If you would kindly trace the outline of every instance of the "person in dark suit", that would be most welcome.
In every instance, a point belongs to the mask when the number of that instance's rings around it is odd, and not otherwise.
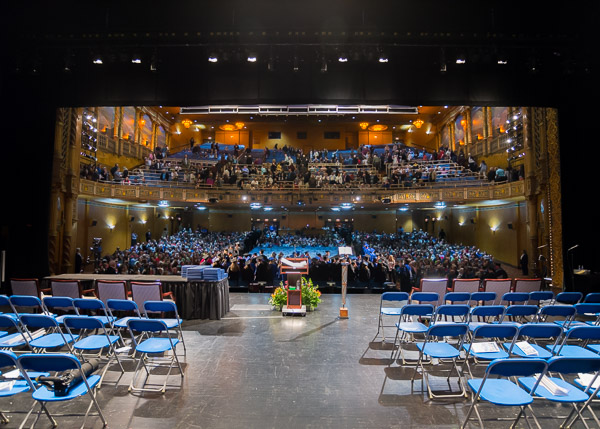
[[[526,250],[524,249],[520,258],[520,264],[522,271],[523,275],[526,276],[528,275],[528,256]]]

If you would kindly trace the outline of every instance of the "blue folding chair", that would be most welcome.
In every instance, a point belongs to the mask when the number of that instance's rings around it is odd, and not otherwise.
[[[93,298],[79,298],[72,300],[78,314],[80,314],[83,312],[94,312],[95,314],[90,316],[100,321],[105,327],[109,327],[112,332],[113,323],[116,319],[115,317],[109,314],[105,305],[104,302],[99,299]]]
[[[183,380],[184,373],[176,353],[176,346],[179,341],[177,338],[172,338],[166,325],[163,320],[143,319],[129,319],[127,323],[136,352],[140,354],[137,359],[138,360],[132,380],[129,387],[129,391],[149,391],[165,393],[168,379],[176,362]],[[150,376],[150,367],[163,367],[168,363],[168,370],[163,385],[159,388],[151,388],[145,387],[148,383]],[[146,332],[149,337],[138,343],[134,332]],[[146,373],[146,377],[140,386],[137,385],[137,380],[142,366]],[[171,351],[171,358],[167,357],[161,358],[152,356],[165,354]],[[162,332],[166,335],[161,336]]]
[[[580,292],[562,292],[558,294],[557,294],[555,298],[555,304],[561,303],[559,304],[573,305],[581,301],[584,295]]]
[[[403,351],[403,344],[409,343],[404,339],[407,335],[412,337],[416,334],[425,334],[429,328],[418,319],[422,317],[431,317],[434,312],[434,307],[430,304],[406,304],[402,309],[396,327],[397,329],[391,356],[392,360],[395,360],[394,355],[396,343],[398,345],[398,349],[397,353],[402,357],[402,363],[406,365],[406,360]],[[397,340],[401,332],[400,341]]]
[[[490,362],[486,369],[484,377],[480,379],[472,378],[466,382],[473,393],[470,407],[461,428],[465,429],[474,410],[481,428],[485,428],[479,409],[479,401],[485,401],[498,406],[506,407],[511,406],[521,408],[510,428],[515,428],[522,415],[527,419],[526,408],[530,411],[538,427],[540,426],[531,409],[530,405],[534,400],[532,395],[511,381],[509,377],[520,376],[525,377],[540,374],[536,383],[531,387],[536,388],[542,375],[547,369],[547,361],[540,359],[525,359],[513,358],[509,359],[497,359]],[[500,378],[492,378],[496,375]]]
[[[502,339],[509,339],[511,343],[514,342],[518,334],[518,327],[513,324],[488,324],[476,327],[472,333],[470,343],[463,343],[463,348],[466,352],[465,361],[469,374],[473,377],[470,363],[468,358],[472,357],[476,365],[483,363],[487,364],[491,361],[497,359],[505,359],[509,357],[508,352],[504,349],[499,341]]]
[[[583,302],[586,303],[600,303],[600,293],[588,293],[585,297]]]
[[[505,302],[509,305],[523,304],[529,300],[529,293],[521,292],[507,292],[509,293],[505,293],[502,297],[501,302]]]
[[[525,324],[520,326],[518,334],[514,341],[504,343],[504,347],[508,350],[508,353],[523,358],[538,358],[547,359],[553,356],[551,352],[537,343],[538,340],[543,340],[554,341],[554,346],[559,342],[563,332],[561,327],[552,323],[534,323],[532,324]],[[536,354],[527,354],[528,348],[522,345],[521,341],[527,342],[534,350]]]
[[[444,297],[444,301],[445,303],[454,304],[469,304],[469,303],[471,299],[471,294],[467,292],[448,292]]]
[[[471,295],[471,303],[475,303],[476,306],[480,305],[484,305],[487,303],[492,303],[496,301],[497,296],[496,292],[473,292]]]
[[[105,375],[113,359],[115,358],[123,374],[124,370],[114,346],[121,338],[117,335],[109,335],[102,320],[98,318],[85,316],[68,316],[64,318],[64,325],[67,330],[69,335],[73,336],[72,330],[79,330],[79,339],[73,344],[73,348],[78,354],[80,359],[84,359],[84,352],[99,351],[95,356],[100,357],[104,357],[106,361],[98,386],[100,388]],[[99,334],[83,335],[83,334],[92,331],[100,332]],[[101,353],[106,350],[105,354]]]
[[[498,323],[513,323],[519,325],[524,323],[528,323],[535,320],[539,309],[536,305],[525,305],[515,304],[507,307]],[[528,321],[527,317],[532,318]]]
[[[72,352],[71,344],[79,337],[63,333],[54,317],[41,314],[22,314],[20,317],[21,323],[27,330],[30,337],[29,344],[35,353],[45,353],[49,349],[58,349],[67,346],[70,352]],[[36,336],[36,333],[31,331],[31,328],[36,328],[44,331],[40,336]]]
[[[449,323],[467,323],[470,315],[471,306],[464,304],[444,304],[437,307],[432,318],[432,324]]]
[[[384,316],[391,316],[396,318],[400,316],[402,306],[391,306],[391,303],[397,303],[406,302],[410,299],[408,293],[404,292],[385,292],[381,294],[378,324],[378,330],[375,339],[379,336],[380,330],[382,334],[382,342],[385,342],[385,336],[384,327],[391,327],[395,325],[384,325]]]
[[[20,324],[18,319],[16,319],[6,314],[0,314],[0,328],[14,329],[16,332],[9,334],[5,333],[0,339],[0,349],[14,349],[23,346],[27,346],[28,350],[32,350],[29,344],[29,335],[25,333]]]
[[[82,377],[81,381],[69,389],[64,396],[56,393],[53,389],[43,385],[39,386],[35,385],[31,377],[26,374],[26,378],[29,385],[33,391],[32,396],[35,401],[34,405],[26,416],[21,426],[22,428],[30,417],[34,410],[36,403],[40,403],[40,409],[34,422],[34,426],[43,410],[53,426],[57,427],[57,422],[47,408],[47,404],[57,402],[70,401],[88,394],[91,399],[83,420],[82,429],[90,413],[91,407],[95,406],[97,414],[101,419],[104,427],[108,425],[96,400],[94,389],[100,380],[100,376],[95,374],[87,376],[82,370],[80,361],[76,356],[69,354],[25,354],[18,357],[17,364],[23,374],[29,370],[38,371],[59,372],[71,370],[79,370]],[[39,377],[37,381],[43,381]]]
[[[534,291],[529,293],[529,298],[527,302],[529,304],[540,305],[541,302],[545,302],[550,303],[554,300],[554,296],[553,292],[549,291]]]
[[[166,313],[171,313],[176,317],[172,318],[160,318],[160,320],[164,322],[168,329],[176,329],[178,336],[178,338],[181,342],[184,348],[184,353],[186,353],[186,347],[181,326],[182,324],[182,320],[179,316],[175,302],[166,300],[162,301],[144,301],[144,311],[146,318],[150,318],[148,313],[162,313],[163,316]]]
[[[568,320],[557,320],[553,322],[563,327],[563,329],[567,330],[572,327],[579,326],[583,326],[587,325],[598,326],[599,321],[600,317],[600,303],[579,303],[572,306],[575,310],[575,314]],[[594,317],[594,321],[585,321],[580,319]],[[579,316],[579,320],[574,320]]]
[[[49,314],[48,310],[47,310],[42,301],[37,296],[21,295],[13,295],[9,297],[9,301],[14,313],[18,319],[21,314]],[[23,309],[28,310],[23,312],[18,310],[22,310]]]
[[[464,341],[465,336],[468,331],[468,325],[465,323],[444,323],[433,325],[429,327],[423,343],[418,342],[416,347],[420,350],[419,358],[411,379],[411,383],[413,383],[419,367],[427,388],[428,394],[430,398],[438,398],[459,397],[466,396],[466,390],[462,380],[462,374],[457,364],[456,360],[460,355],[460,351]],[[449,371],[447,379],[449,393],[441,394],[434,393],[430,384],[428,372],[423,365],[423,358],[426,357],[433,359],[438,359],[438,363],[443,359],[450,359],[452,362],[452,366]],[[457,372],[458,384],[461,390],[458,394],[452,392],[450,382],[453,370]],[[447,341],[451,338],[455,338],[456,346],[452,345]]]
[[[501,305],[489,305],[487,306],[477,306],[472,308],[471,311],[468,324],[469,324],[469,329],[472,333],[477,327],[495,322],[499,322],[505,311],[505,307]]]
[[[0,351],[0,366],[4,371],[3,376],[3,381],[10,383],[14,380],[13,384],[0,390],[0,398],[5,398],[29,391],[30,387],[28,383],[23,377],[17,367],[17,356],[13,353],[9,351]],[[4,424],[9,423],[9,419],[4,412],[0,411],[0,422]],[[17,369],[18,375],[9,377],[6,375],[13,371],[5,371],[9,369]],[[30,375],[35,378],[40,375],[48,375],[48,373],[35,373]]]
[[[547,305],[540,308],[538,312],[537,323],[542,323],[547,322],[550,317],[554,323],[561,322],[557,324],[564,328],[568,327],[576,314],[576,310],[574,306],[570,305]]]
[[[58,316],[53,314],[56,320],[59,324],[63,324],[63,319],[67,316],[70,310],[72,316],[77,314],[73,301],[73,298],[69,297],[65,297],[45,296],[42,301],[47,311],[54,313],[58,311],[63,312],[67,314],[59,315]]]
[[[123,332],[125,331],[129,332],[127,324],[128,320],[133,319],[141,319],[143,318],[140,313],[137,305],[134,301],[125,299],[108,299],[106,306],[110,316],[115,318],[112,326],[121,339],[121,344],[125,347],[127,346],[127,342],[123,336]],[[134,316],[117,317],[113,314],[113,310],[115,313],[126,314],[131,314]],[[136,351],[132,348],[132,356]]]
[[[553,346],[546,346],[547,349],[551,351],[553,355],[557,356],[578,357],[593,358],[598,356],[598,354],[588,348],[593,344],[589,344],[589,341],[596,340],[600,340],[600,326],[579,325],[569,328],[564,334],[562,342]],[[581,344],[568,344],[568,340],[579,340]]]
[[[570,413],[559,427],[570,427],[580,418],[585,427],[590,429],[582,414],[585,409],[588,408],[592,400],[596,395],[597,389],[590,389],[600,371],[600,356],[593,358],[571,357],[553,357],[548,360],[547,373],[556,373],[563,375],[582,373],[593,373],[594,377],[589,387],[585,388],[583,391],[564,380],[562,377],[547,377],[548,380],[563,391],[561,392],[551,391],[542,383],[538,383],[537,377],[523,377],[518,379],[519,384],[536,397],[540,397],[552,402],[564,404],[571,404],[573,408]],[[600,422],[591,408],[588,409],[599,427]],[[577,406],[581,403],[581,409]]]
[[[10,312],[0,312],[0,314],[2,314],[8,317],[12,318],[18,322],[18,315],[14,312],[14,308],[10,302],[10,298],[5,295],[0,295],[0,308],[3,308],[10,309]]]

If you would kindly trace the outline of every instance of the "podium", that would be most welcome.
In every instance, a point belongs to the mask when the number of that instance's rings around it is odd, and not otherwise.
[[[285,287],[287,295],[287,304],[282,309],[282,314],[286,315],[290,314],[294,315],[296,314],[304,316],[306,315],[306,307],[302,305],[302,288],[301,281],[302,275],[308,274],[308,258],[282,258],[281,262],[280,271],[282,278],[285,274]]]

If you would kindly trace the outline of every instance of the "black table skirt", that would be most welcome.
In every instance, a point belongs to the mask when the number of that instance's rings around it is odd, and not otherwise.
[[[189,282],[180,277],[170,276],[138,276],[116,275],[65,274],[41,279],[42,287],[50,287],[50,279],[62,279],[79,280],[85,290],[95,288],[96,280],[148,281],[161,280],[163,292],[173,292],[180,317],[185,320],[196,319],[203,319],[220,320],[229,310],[229,283],[227,279],[216,282]]]
[[[184,319],[203,319],[220,320],[229,310],[229,288],[228,279],[217,282],[175,282],[163,283],[163,292],[172,292],[176,301],[180,317]]]

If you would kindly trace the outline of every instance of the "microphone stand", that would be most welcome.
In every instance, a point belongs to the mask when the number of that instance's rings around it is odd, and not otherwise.
[[[575,291],[574,286],[574,273],[573,258],[573,254],[571,251],[575,249],[580,246],[577,244],[568,249],[567,252],[567,260],[569,264],[569,272],[571,279],[571,291]],[[569,258],[569,252],[571,252],[571,253]]]

